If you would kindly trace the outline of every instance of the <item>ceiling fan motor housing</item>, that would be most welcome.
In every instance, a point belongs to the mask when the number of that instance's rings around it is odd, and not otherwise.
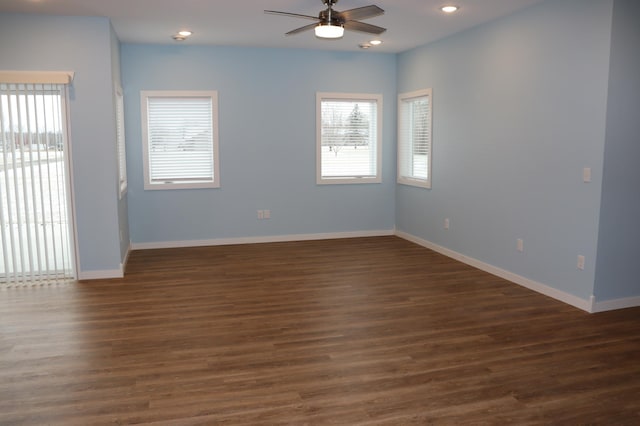
[[[319,12],[319,18],[320,22],[325,23],[323,24],[330,23],[333,25],[342,25],[345,21],[338,12],[329,9]]]

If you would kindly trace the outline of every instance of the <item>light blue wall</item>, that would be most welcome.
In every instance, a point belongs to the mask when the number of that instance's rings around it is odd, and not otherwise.
[[[75,78],[70,91],[70,109],[71,137],[74,192],[79,251],[80,271],[101,271],[118,269],[120,264],[119,234],[115,185],[116,161],[114,148],[115,132],[113,108],[110,22],[104,18],[68,17],[10,14],[0,14],[0,69],[15,70],[54,70],[75,71]]]
[[[639,112],[640,88],[640,3],[636,0],[616,0],[613,9],[613,24],[607,117],[606,140],[604,156],[603,188],[600,215],[600,228],[598,244],[598,258],[594,293],[599,301],[636,296],[640,296],[640,280],[637,267],[638,262],[640,235],[640,168],[638,164],[640,157],[640,116]]]
[[[433,91],[434,110],[433,189],[427,190],[398,185],[396,196],[396,219],[398,229],[471,257],[587,300],[593,292],[600,203],[602,159],[604,149],[612,1],[600,0],[558,0],[543,3],[507,17],[398,56],[398,91],[402,92],[431,87]],[[593,182],[588,184],[582,182],[583,167],[592,168]],[[576,267],[578,254],[586,256],[586,269],[580,272]],[[524,253],[516,252],[517,238],[524,239]],[[447,232],[443,228],[445,216],[451,219],[451,227]]]
[[[134,243],[150,243],[301,234],[389,230],[394,229],[396,56],[371,52],[341,53],[318,51],[218,47],[134,45],[122,44],[122,74],[125,97],[127,152],[129,187],[128,197],[131,238]],[[221,189],[144,191],[143,186],[140,98],[140,90],[218,90],[219,100]],[[319,92],[379,93],[383,95],[383,184],[316,186],[315,131],[315,94]],[[271,220],[256,220],[257,209],[271,209]]]

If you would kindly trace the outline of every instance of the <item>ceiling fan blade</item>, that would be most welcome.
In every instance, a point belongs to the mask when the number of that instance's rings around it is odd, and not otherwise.
[[[384,10],[379,7],[374,5],[362,7],[343,11],[338,13],[341,20],[347,21],[367,19],[379,15],[384,14]]]
[[[279,15],[287,16],[296,17],[315,20],[317,22],[319,18],[317,16],[313,16],[300,14],[285,12],[269,10],[264,10],[265,13]]]
[[[317,26],[319,24],[315,23],[314,24],[310,24],[296,29],[290,31],[285,34],[286,35],[292,35],[305,31],[309,30]]]
[[[374,34],[378,35],[386,31],[386,28],[384,28],[377,26],[357,21],[348,21],[343,24],[345,29],[350,30],[357,31]]]

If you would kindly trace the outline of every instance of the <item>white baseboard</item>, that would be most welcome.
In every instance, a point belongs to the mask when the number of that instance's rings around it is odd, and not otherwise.
[[[279,242],[302,241],[330,239],[388,236],[395,235],[395,230],[391,229],[389,230],[357,231],[353,232],[326,233],[281,235],[275,236],[226,238],[222,239],[195,240],[158,242],[144,243],[131,243],[131,250],[137,250],[171,248],[211,246],[264,243]]]
[[[83,280],[113,279],[116,278],[123,278],[124,274],[123,274],[122,265],[119,269],[109,270],[101,270],[83,271],[79,271],[78,276],[78,280],[82,281]]]
[[[401,238],[405,239],[471,266],[512,282],[580,309],[589,312],[594,312],[594,299],[586,300],[554,288],[548,285],[537,282],[508,271],[459,253],[402,231],[397,231],[396,235]]]
[[[592,312],[601,312],[613,310],[629,308],[636,307],[640,307],[640,296],[632,297],[618,299],[598,301],[596,301],[594,297],[594,302],[592,308]]]

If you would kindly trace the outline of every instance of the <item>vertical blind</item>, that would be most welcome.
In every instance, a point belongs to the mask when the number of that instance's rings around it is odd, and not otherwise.
[[[214,181],[213,105],[212,97],[148,97],[147,99],[147,140],[149,179],[151,184],[176,183],[197,183]]]
[[[321,177],[330,179],[335,178],[369,178],[376,177],[378,168],[377,147],[378,139],[378,105],[376,100],[324,99],[320,101],[321,115],[320,157]]]
[[[429,91],[422,91],[415,96],[404,97],[400,95],[399,104],[398,173],[399,180],[408,179],[430,181],[430,172],[429,168],[431,153],[431,99]]]
[[[64,84],[12,84],[0,83],[0,194],[2,201],[0,212],[0,281],[7,283],[29,282],[73,278],[71,241],[68,208],[68,182],[65,157],[66,143],[66,114],[65,110],[66,88]]]

